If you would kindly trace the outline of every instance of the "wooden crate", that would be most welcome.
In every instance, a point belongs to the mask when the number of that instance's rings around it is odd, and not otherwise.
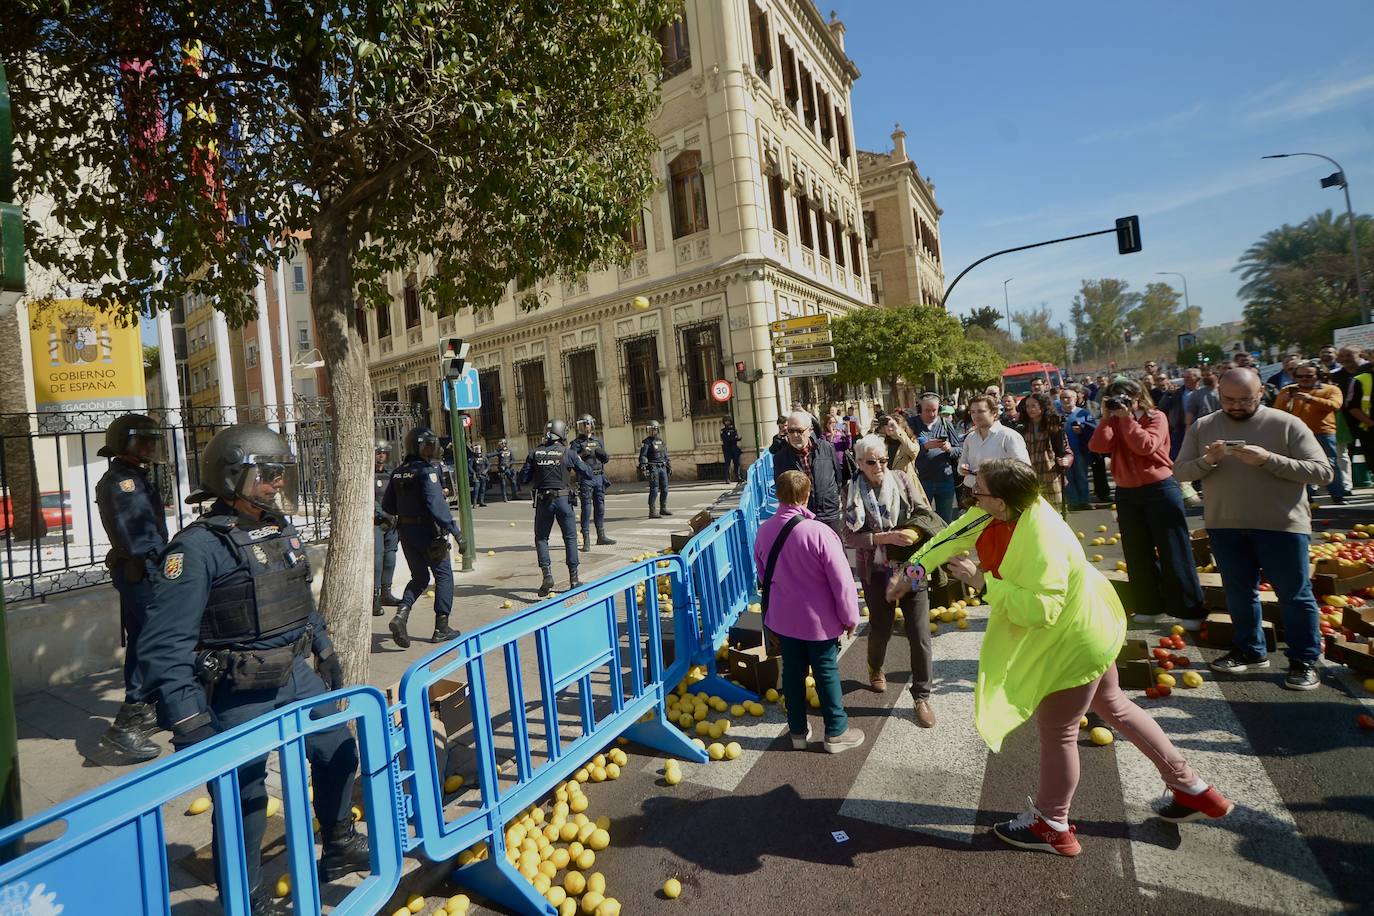
[[[1367,675],[1374,674],[1374,646],[1369,643],[1352,643],[1338,637],[1331,645],[1326,654],[1328,658],[1346,665],[1359,673]]]
[[[1232,646],[1233,627],[1230,615],[1223,613],[1213,613],[1208,615],[1204,622],[1202,632],[1207,636],[1201,638],[1210,646],[1224,648]],[[1267,652],[1276,652],[1277,636],[1274,623],[1265,619],[1261,625]]]

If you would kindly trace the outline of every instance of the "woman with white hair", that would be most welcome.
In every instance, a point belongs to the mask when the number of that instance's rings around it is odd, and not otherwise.
[[[855,549],[862,590],[869,609],[868,660],[871,687],[879,693],[887,690],[884,661],[895,620],[896,607],[901,607],[910,655],[911,686],[917,725],[928,729],[936,723],[930,701],[933,671],[927,582],[921,581],[916,589],[891,599],[887,588],[895,572],[903,566],[917,544],[944,528],[944,522],[932,509],[918,481],[908,473],[888,467],[888,445],[880,435],[870,435],[859,440],[854,451],[859,472],[846,489],[843,538],[846,546]]]

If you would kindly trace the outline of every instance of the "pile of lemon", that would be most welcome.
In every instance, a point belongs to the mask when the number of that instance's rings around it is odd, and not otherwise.
[[[968,608],[981,605],[980,599],[975,596],[954,601],[948,606],[931,607],[929,612],[930,624],[930,630],[933,635],[939,633],[939,623],[954,623],[959,630],[967,629],[969,625],[969,613]]]

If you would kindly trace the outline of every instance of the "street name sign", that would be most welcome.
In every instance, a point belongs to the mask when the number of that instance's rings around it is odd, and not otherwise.
[[[785,333],[799,331],[811,330],[828,327],[830,323],[830,316],[826,314],[818,314],[796,317],[772,322],[769,329],[776,333]]]
[[[786,350],[782,352],[781,356],[784,361],[790,363],[798,363],[829,360],[833,360],[835,356],[834,346],[814,346],[806,348]]]
[[[837,363],[833,361],[824,362],[802,363],[782,366],[777,369],[777,374],[781,377],[788,378],[833,375],[837,370]]]

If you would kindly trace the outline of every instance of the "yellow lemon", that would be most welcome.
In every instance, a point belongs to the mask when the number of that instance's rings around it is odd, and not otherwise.
[[[590,776],[592,782],[597,783],[603,782],[607,777],[606,771],[604,766],[596,766],[592,768]]]
[[[764,698],[769,702],[777,702],[779,695],[778,691],[774,688],[769,688],[765,691]],[[1367,682],[1367,687],[1369,683],[1374,683],[1374,681]],[[1369,689],[1374,690],[1374,688],[1370,688]]]
[[[464,777],[459,774],[453,774],[446,778],[444,784],[444,793],[456,793],[464,784]]]
[[[681,781],[682,777],[680,772],[676,770],[665,771],[664,780],[667,785],[672,786],[679,784]]]
[[[610,838],[607,830],[600,828],[595,828],[591,834],[587,842],[591,850],[600,851],[606,849],[610,844]]]
[[[604,769],[605,771],[606,779],[613,780],[618,779],[621,774],[621,770],[620,766],[613,762],[608,764]]]
[[[573,822],[565,822],[560,829],[558,838],[564,842],[570,842],[576,838],[578,831],[578,825]]]
[[[1080,720],[1080,728],[1086,728],[1089,723],[1089,719],[1084,715]]]
[[[1363,686],[1365,690],[1371,693],[1374,693],[1374,678],[1370,678],[1363,681]]]
[[[1103,555],[1099,554],[1094,554],[1091,558],[1091,562],[1101,562],[1103,559]]]
[[[567,849],[555,849],[551,855],[549,862],[554,865],[557,870],[563,870],[569,864],[570,858]]]
[[[588,806],[588,801],[585,796],[580,795],[570,801],[570,810],[575,813],[580,813],[585,811]]]
[[[552,886],[545,894],[546,899],[555,907],[560,907],[567,898],[566,890],[559,886]]]
[[[596,827],[605,830],[609,830],[610,824],[611,822],[609,816],[603,815],[595,819],[594,823]]]
[[[1092,729],[1090,733],[1090,738],[1095,745],[1103,746],[1111,744],[1114,739],[1112,734],[1108,729],[1099,726]]]
[[[419,913],[425,908],[425,897],[414,893],[407,901],[407,908],[413,913]]]
[[[577,912],[577,902],[570,898],[564,900],[559,909],[559,916],[574,916]]]
[[[1109,529],[1107,525],[1103,524],[1098,526],[1097,527],[1097,532],[1107,532]]]
[[[1204,680],[1201,674],[1196,671],[1189,670],[1184,672],[1182,676],[1182,682],[1185,687],[1190,688],[1196,688],[1202,686]]]
[[[930,626],[930,631],[932,635],[936,635],[939,631],[939,627],[937,623],[932,622],[929,626]]]
[[[662,892],[667,899],[676,899],[680,896],[682,889],[681,882],[675,878],[669,878],[664,884],[662,888]]]
[[[623,750],[616,748],[611,750],[608,756],[611,762],[621,767],[625,766],[628,761],[628,756]]]
[[[698,738],[691,739],[691,743],[695,746],[700,750],[704,751],[706,748],[705,742]]]
[[[724,758],[724,747],[718,741],[708,745],[707,752],[711,760],[718,761]]]
[[[269,796],[266,808],[266,816],[269,817],[275,816],[281,809],[281,801],[277,798],[273,796]]]
[[[291,886],[291,881],[289,873],[283,875],[277,880],[274,891],[277,898],[284,898],[290,894]]]
[[[211,800],[207,797],[198,797],[192,801],[187,810],[190,815],[198,815],[210,810],[212,805]]]
[[[707,731],[709,735],[712,739],[718,739],[723,735],[723,731],[719,724],[711,724]]]
[[[1106,539],[1106,545],[1115,545],[1119,542],[1117,537],[1110,537]]]
[[[354,821],[358,821],[363,820],[364,815],[362,810],[357,805],[351,807],[352,816]]]
[[[865,606],[861,608],[860,613],[861,617],[868,617],[870,612],[869,611],[869,607]]]
[[[621,910],[621,904],[614,898],[607,897],[600,902],[595,911],[595,916],[620,916]]]
[[[957,628],[961,630],[967,630],[969,626],[969,623],[968,619],[959,619],[957,622]]]
[[[1083,539],[1086,537],[1086,533],[1081,531],[1077,532],[1077,534],[1078,539]]]
[[[551,888],[551,880],[549,876],[541,872],[535,875],[532,881],[535,890],[542,895],[546,893]]]
[[[563,886],[565,890],[569,895],[578,896],[582,894],[586,887],[586,880],[584,875],[579,871],[574,870],[568,872],[564,877]]]
[[[580,906],[580,911],[586,916],[594,916],[598,907],[604,898],[602,893],[589,890],[583,895]]]
[[[631,303],[634,309],[642,311],[650,308],[650,301],[647,297],[640,295],[633,298]]]
[[[731,716],[735,718],[740,718],[747,714],[748,710],[744,705],[736,704],[730,707],[729,711]]]
[[[765,710],[762,704],[757,702],[750,702],[747,706],[749,714],[755,717],[761,717],[765,714]]]
[[[1156,676],[1156,684],[1160,686],[1167,686],[1171,688],[1175,687],[1177,684],[1176,680],[1173,675],[1165,673],[1161,673]]]
[[[594,851],[590,849],[585,849],[575,858],[575,864],[578,869],[584,870],[594,866],[596,856]]]
[[[606,886],[606,881],[604,875],[600,872],[595,872],[587,877],[587,891],[594,892],[600,894],[604,894]]]
[[[740,744],[732,741],[725,746],[724,753],[726,759],[736,759],[742,754],[742,748]]]

